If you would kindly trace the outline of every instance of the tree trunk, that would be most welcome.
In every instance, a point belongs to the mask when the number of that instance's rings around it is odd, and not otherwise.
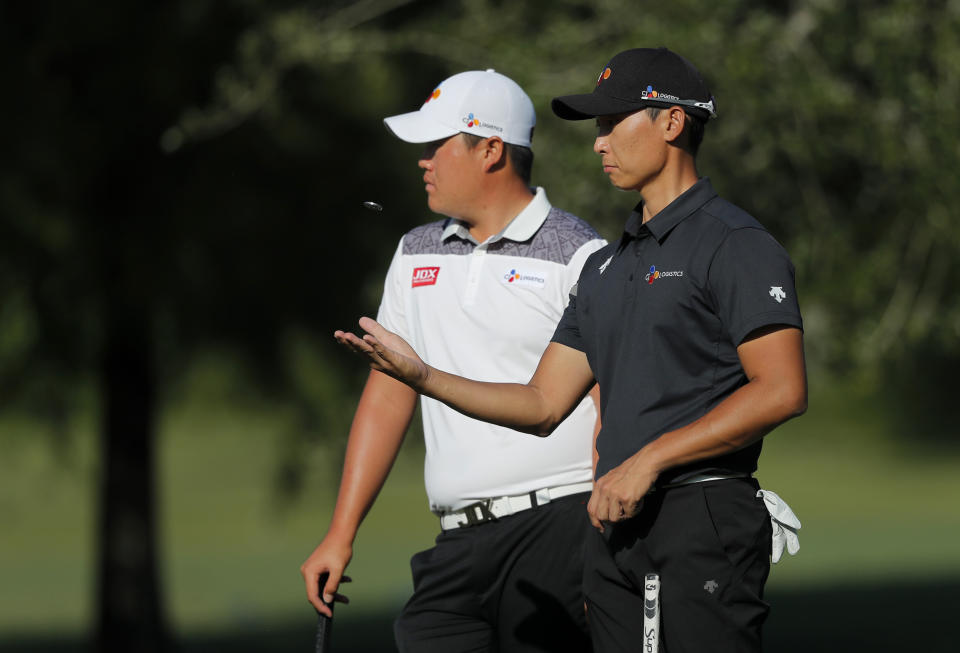
[[[102,364],[103,406],[99,532],[98,614],[95,643],[100,651],[125,651],[150,652],[166,650],[168,636],[158,577],[155,496],[155,377],[149,324],[142,308],[126,306],[121,300],[108,308]]]

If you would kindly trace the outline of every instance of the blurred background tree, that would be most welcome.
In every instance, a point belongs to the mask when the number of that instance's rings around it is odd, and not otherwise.
[[[42,3],[4,8],[2,45],[14,93],[6,107],[2,191],[2,351],[1,378],[6,397],[45,417],[65,418],[80,386],[91,380],[98,388],[101,430],[97,638],[104,649],[158,650],[166,645],[166,627],[156,558],[155,431],[164,396],[198,351],[225,347],[262,392],[295,400],[304,412],[300,438],[343,423],[339,364],[312,346],[306,334],[327,333],[361,311],[364,261],[388,258],[396,235],[359,213],[368,185],[357,183],[359,142],[365,157],[391,164],[378,124],[350,111],[332,112],[339,90],[319,78],[298,78],[294,70],[280,80],[272,108],[201,148],[186,146],[173,155],[161,148],[161,137],[185,106],[207,102],[216,70],[232,57],[241,31],[261,19],[266,3],[110,3],[93,10],[76,4]],[[376,187],[386,193],[395,182],[377,178]],[[277,474],[289,486],[297,473]],[[319,367],[323,375],[319,385],[310,377]]]
[[[5,3],[0,10],[0,48],[8,93],[0,111],[7,129],[0,136],[0,392],[6,408],[38,416],[51,428],[53,447],[63,448],[69,418],[93,395],[100,426],[97,632],[101,645],[162,649],[168,634],[156,548],[155,465],[157,422],[198,360],[214,351],[234,362],[239,387],[290,405],[297,417],[277,438],[276,492],[289,499],[302,485],[308,450],[322,440],[342,438],[363,370],[336,351],[328,333],[376,310],[383,273],[401,232],[430,218],[423,205],[415,149],[387,136],[381,117],[416,108],[439,80],[460,70],[492,67],[514,78],[529,92],[538,110],[534,182],[547,188],[553,202],[588,219],[614,239],[635,197],[613,193],[592,152],[593,124],[559,122],[548,109],[553,95],[588,91],[609,57],[627,47],[667,45],[702,68],[718,100],[720,118],[709,125],[699,167],[727,198],[751,211],[787,246],[797,266],[811,370],[847,380],[913,437],[951,444],[958,409],[949,375],[960,360],[960,228],[953,213],[960,191],[951,176],[959,161],[960,3],[946,0],[847,3],[824,0],[637,3],[620,0],[557,0],[553,2],[364,0],[352,3],[248,0],[128,3],[109,0],[93,8],[73,3]],[[364,199],[384,202],[383,215],[361,212]]]
[[[516,78],[532,96],[539,112],[537,180],[549,188],[556,202],[580,212],[615,238],[625,211],[614,201],[597,200],[611,195],[589,147],[592,124],[580,130],[552,117],[548,100],[561,92],[589,91],[595,74],[615,51],[640,45],[667,44],[701,65],[718,98],[721,118],[710,125],[700,167],[734,201],[752,210],[790,248],[803,286],[809,348],[815,363],[874,379],[898,377],[897,366],[922,354],[927,365],[933,350],[952,364],[960,353],[960,304],[956,300],[960,230],[950,214],[960,188],[944,180],[958,160],[955,102],[960,98],[960,7],[956,1],[841,3],[818,0],[763,3],[729,0],[707,5],[697,0],[685,0],[640,9],[629,3],[567,0],[548,4],[486,1],[447,3],[371,0],[353,3],[326,3],[321,11],[306,3],[275,12],[246,34],[234,64],[220,73],[213,108],[189,111],[167,135],[170,143],[207,138],[261,114],[275,101],[277,81],[305,68],[317,74],[336,70],[354,82],[366,67],[388,69],[393,88],[364,87],[396,94],[392,107],[404,108],[412,84],[421,95],[441,76],[472,67],[492,66]],[[394,65],[413,57],[435,65],[415,71]]]

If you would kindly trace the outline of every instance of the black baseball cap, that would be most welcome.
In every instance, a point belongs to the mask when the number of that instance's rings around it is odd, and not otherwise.
[[[686,112],[705,120],[716,116],[716,104],[700,73],[689,61],[664,47],[656,48],[637,48],[624,51],[614,56],[601,72],[592,93],[561,96],[552,99],[551,108],[556,115],[567,120],[581,120],[601,116],[635,111],[648,106],[682,106]]]

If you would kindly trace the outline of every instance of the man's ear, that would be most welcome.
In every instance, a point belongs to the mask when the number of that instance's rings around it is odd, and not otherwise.
[[[688,118],[684,110],[678,106],[673,106],[665,111],[664,135],[667,142],[679,145],[678,139],[683,132]]]
[[[502,165],[506,160],[506,150],[505,143],[498,137],[494,136],[485,139],[479,143],[477,147],[482,150],[481,153],[483,160],[484,171],[488,171]]]

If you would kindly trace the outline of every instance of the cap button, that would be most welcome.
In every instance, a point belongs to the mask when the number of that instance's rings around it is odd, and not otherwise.
[[[486,68],[486,72],[490,73],[497,72],[492,68],[488,68],[487,70]]]

